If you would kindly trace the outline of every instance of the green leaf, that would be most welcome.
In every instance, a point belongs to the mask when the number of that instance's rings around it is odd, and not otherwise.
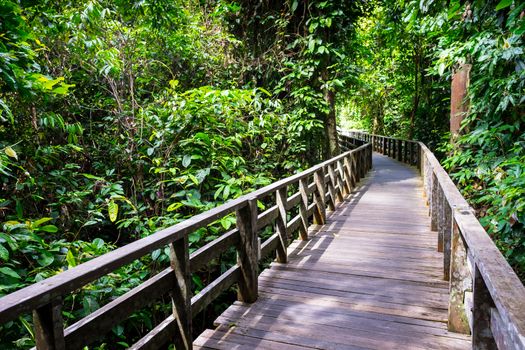
[[[0,245],[0,259],[5,260],[3,261],[8,261],[9,259],[9,251],[2,245]]]
[[[12,269],[8,267],[4,267],[0,268],[0,273],[17,279],[21,279],[21,276]]]
[[[7,155],[12,158],[16,158],[14,159],[18,160],[18,157],[16,152],[9,146],[7,146],[4,151],[6,155]]]
[[[69,268],[75,267],[77,264],[76,260],[71,250],[68,250],[67,254],[66,255],[66,259]]]
[[[42,218],[33,222],[32,226],[36,228],[37,227],[38,227],[42,224],[51,220],[53,219],[50,217],[45,217],[43,218]]]
[[[183,206],[183,203],[179,202],[175,202],[175,203],[170,204],[167,209],[168,212],[174,211]]]
[[[315,42],[314,40],[310,40],[308,46],[308,50],[312,52],[314,51],[315,47]]]
[[[189,243],[194,243],[198,242],[201,238],[201,236],[200,232],[196,231],[197,232],[193,232],[188,235],[188,239]]]
[[[496,7],[495,10],[498,11],[505,8],[510,6],[513,2],[513,0],[501,0]]]
[[[40,257],[37,261],[38,262],[40,266],[44,267],[48,266],[52,264],[54,260],[54,256],[51,253],[47,252],[43,252]]]
[[[184,167],[188,167],[191,163],[191,159],[192,159],[190,155],[184,155],[182,162],[182,164]]]
[[[92,179],[101,181],[105,181],[105,179],[91,174],[84,173],[80,174],[82,175],[86,178],[88,179]]]
[[[97,249],[101,249],[104,245],[104,240],[100,238],[95,238],[92,242],[92,243]]]
[[[440,76],[442,76],[446,68],[445,62],[444,64],[443,62],[439,64],[438,68],[438,72]]]
[[[54,225],[46,225],[41,227],[40,228],[39,226],[38,231],[42,231],[50,233],[54,233],[58,231],[58,228]]]
[[[114,201],[112,200],[108,202],[108,211],[109,217],[111,222],[115,222],[117,218],[119,209],[118,204]]]
[[[299,2],[298,0],[294,0],[291,7],[291,12],[294,13],[298,7]]]

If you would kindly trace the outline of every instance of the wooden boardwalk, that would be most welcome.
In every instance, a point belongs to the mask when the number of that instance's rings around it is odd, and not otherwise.
[[[235,303],[216,320],[216,329],[206,331],[194,341],[194,349],[300,349],[304,348],[327,349],[466,349],[471,347],[469,336],[447,332],[448,283],[442,277],[443,255],[436,251],[437,233],[430,230],[430,220],[423,195],[421,178],[415,169],[382,155],[374,154],[373,159],[374,168],[348,199],[333,212],[325,225],[311,228],[309,241],[294,241],[288,249],[289,260],[287,264],[272,263],[271,268],[262,272],[259,278],[259,299],[253,304]]]

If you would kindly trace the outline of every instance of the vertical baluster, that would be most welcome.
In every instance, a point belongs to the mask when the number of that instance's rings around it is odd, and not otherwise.
[[[314,224],[321,225],[325,224],[326,220],[325,194],[325,189],[324,172],[321,166],[314,174],[314,180],[316,187],[314,194],[314,199],[316,206],[314,213]]]
[[[451,251],[452,231],[452,209],[448,201],[444,199],[443,208],[443,241],[444,261],[443,259],[444,267],[444,280],[450,280]]]
[[[329,179],[327,184],[329,193],[328,207],[330,211],[334,211],[336,207],[337,197],[335,187],[335,182],[334,184],[335,179],[332,177],[333,173],[332,165],[331,164],[327,166],[328,170]]]
[[[431,174],[430,175],[431,180],[430,187],[430,192],[431,190],[429,201],[430,205],[431,225],[431,231],[437,231],[438,215],[439,198],[438,197],[438,182],[435,174],[433,169],[429,169]]]
[[[35,335],[36,348],[40,350],[41,349],[60,350],[65,349],[64,331],[62,313],[62,299],[60,298],[33,311],[33,316]]]
[[[286,250],[288,245],[287,222],[287,212],[286,208],[287,202],[287,186],[276,191],[276,200],[279,212],[278,217],[276,221],[276,230],[279,235],[280,241],[277,251],[277,261],[280,263],[287,263],[287,252]]]
[[[435,179],[438,187],[437,192],[437,198],[436,219],[436,223],[438,234],[438,252],[443,252],[444,246],[444,207],[445,209],[444,200],[445,196],[439,182]]]
[[[340,179],[340,184],[342,187],[343,191],[343,195],[345,198],[350,194],[351,190],[349,184],[347,175],[345,173],[345,167],[343,163],[346,158],[346,156],[343,160],[339,160],[337,163],[338,167],[338,176]]]
[[[465,292],[472,289],[471,282],[472,281],[467,262],[467,252],[465,243],[462,238],[457,224],[453,222],[451,257],[451,262],[448,315],[448,330],[455,332],[469,334],[470,330],[468,319],[465,312],[464,303]],[[453,215],[457,215],[458,211],[454,211]]]
[[[355,152],[351,154],[352,172],[354,186],[357,185],[357,184],[359,180],[359,174],[358,163],[357,158],[358,160],[358,156]]]
[[[257,203],[257,198],[248,198],[246,206],[237,210],[236,217],[237,227],[239,231],[240,241],[237,248],[237,262],[240,267],[241,273],[241,278],[238,284],[238,300],[249,303],[255,302],[258,297],[258,266],[259,246],[257,232],[257,218],[258,214]]]
[[[351,155],[347,155],[344,159],[344,167],[346,178],[346,182],[348,186],[349,192],[350,194],[355,185],[353,178],[351,163]]]
[[[403,148],[404,154],[403,152],[403,157],[402,161],[407,164],[410,164],[409,159],[409,155],[408,157],[409,151],[409,142],[407,141],[403,141]]]
[[[301,195],[301,200],[299,209],[302,223],[300,231],[300,236],[302,240],[308,240],[308,212],[307,214],[308,208],[308,178],[304,178],[299,180],[299,191]]]
[[[333,190],[333,194],[330,195],[335,195],[333,204],[340,203],[344,200],[342,192],[343,188],[339,181],[339,178],[334,170],[334,165],[333,164],[329,165],[328,164],[328,168],[330,179],[331,187]]]
[[[192,349],[192,335],[191,292],[191,273],[189,263],[188,237],[185,234],[182,238],[170,244],[170,263],[176,278],[176,283],[171,293],[173,313],[178,325],[179,334],[175,335],[175,347],[178,349]]]

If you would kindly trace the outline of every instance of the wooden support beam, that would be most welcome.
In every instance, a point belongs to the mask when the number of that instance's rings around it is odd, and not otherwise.
[[[174,342],[177,349],[192,349],[192,324],[191,301],[192,294],[191,289],[191,272],[189,262],[189,257],[188,234],[170,244],[170,258],[171,266],[176,278],[176,282],[171,293],[173,310],[173,315],[177,322],[178,332],[175,336]]]
[[[352,190],[355,186],[353,179],[352,169],[351,162],[351,157],[349,154],[346,158],[345,156],[343,163],[344,163],[345,181],[348,187],[349,194]]]
[[[458,226],[454,223],[453,227],[452,242],[451,267],[450,278],[450,291],[448,313],[448,330],[460,333],[470,334],[470,328],[464,305],[465,292],[472,290],[472,278],[467,263],[467,254],[466,245],[462,237]]]
[[[287,186],[276,191],[276,200],[279,211],[279,214],[276,220],[276,231],[278,234],[280,239],[280,243],[277,250],[277,261],[281,263],[287,263],[287,248],[288,244],[287,223],[287,213],[286,209],[287,197]]]
[[[437,204],[436,207],[436,227],[438,234],[438,241],[437,248],[438,252],[443,252],[444,246],[444,205],[445,197],[442,189],[439,183],[438,184],[436,199]],[[435,181],[438,182],[436,177]]]
[[[36,348],[39,350],[60,350],[65,349],[64,331],[62,313],[62,299],[59,298],[46,305],[43,306],[33,311],[33,320],[34,324]]]
[[[314,193],[314,201],[316,205],[316,209],[314,212],[314,224],[321,225],[325,224],[326,220],[325,194],[325,183],[324,178],[325,178],[323,169],[319,168],[314,174],[314,181],[316,185],[316,190]]]
[[[431,231],[437,231],[438,212],[439,200],[438,196],[439,184],[433,169],[429,169],[431,182],[430,183],[430,188],[431,194],[430,192],[429,198],[431,222]]]
[[[240,243],[237,250],[238,254],[237,260],[241,270],[241,277],[238,284],[239,288],[238,293],[238,299],[244,302],[251,303],[257,300],[258,294],[258,266],[259,246],[257,232],[257,198],[249,198],[247,206],[238,210],[236,214],[237,227],[240,235]],[[283,202],[277,202],[283,208],[286,203],[286,198]],[[286,225],[284,231],[286,235]],[[286,188],[283,190],[286,192]]]
[[[328,183],[327,181],[328,193],[330,194],[328,202],[328,207],[330,211],[334,211],[336,207],[336,200],[337,200],[335,187],[334,180],[336,180],[332,178],[333,171],[331,165],[327,165],[328,175]]]
[[[338,169],[343,187],[343,194],[346,198],[351,192],[350,181],[349,173],[347,173],[346,163],[346,159],[345,157],[342,161],[338,162]]]
[[[308,214],[308,205],[309,207],[308,198],[308,179],[306,178],[299,181],[299,191],[301,195],[301,200],[299,209],[299,213],[301,217],[300,236],[302,240],[308,240],[308,229],[309,225]]]
[[[472,322],[472,348],[478,350],[486,350],[497,349],[496,343],[491,328],[491,309],[495,307],[489,291],[477,266],[475,266],[474,269],[473,295]]]
[[[328,170],[330,179],[330,183],[329,187],[331,190],[331,195],[333,199],[332,203],[333,203],[335,210],[335,207],[336,203],[340,203],[344,200],[342,192],[342,189],[340,185],[338,176],[334,170],[334,166],[332,165],[328,165]]]
[[[453,220],[452,213],[452,209],[449,203],[445,199],[442,207],[443,209],[442,213],[443,217],[442,226],[441,228],[443,237],[443,249],[444,257],[443,262],[444,276],[444,280],[450,280],[451,253],[452,231],[453,229],[452,224]]]

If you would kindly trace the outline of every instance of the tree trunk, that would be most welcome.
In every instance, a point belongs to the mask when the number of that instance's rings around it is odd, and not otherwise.
[[[451,102],[450,123],[451,141],[454,142],[454,140],[460,133],[461,124],[469,108],[469,104],[467,100],[467,93],[469,82],[469,77],[471,68],[471,64],[462,64],[455,71],[452,78],[451,91]]]
[[[339,154],[340,152],[338,141],[335,105],[335,92],[334,92],[326,88],[325,95],[325,100],[329,107],[329,111],[326,116],[325,123],[325,132],[327,143],[327,158],[331,158]]]
[[[413,107],[410,116],[410,126],[408,132],[408,139],[413,139],[415,126],[415,118],[417,111],[419,107],[420,95],[418,80],[420,71],[420,52],[418,46],[414,53],[414,90]]]

